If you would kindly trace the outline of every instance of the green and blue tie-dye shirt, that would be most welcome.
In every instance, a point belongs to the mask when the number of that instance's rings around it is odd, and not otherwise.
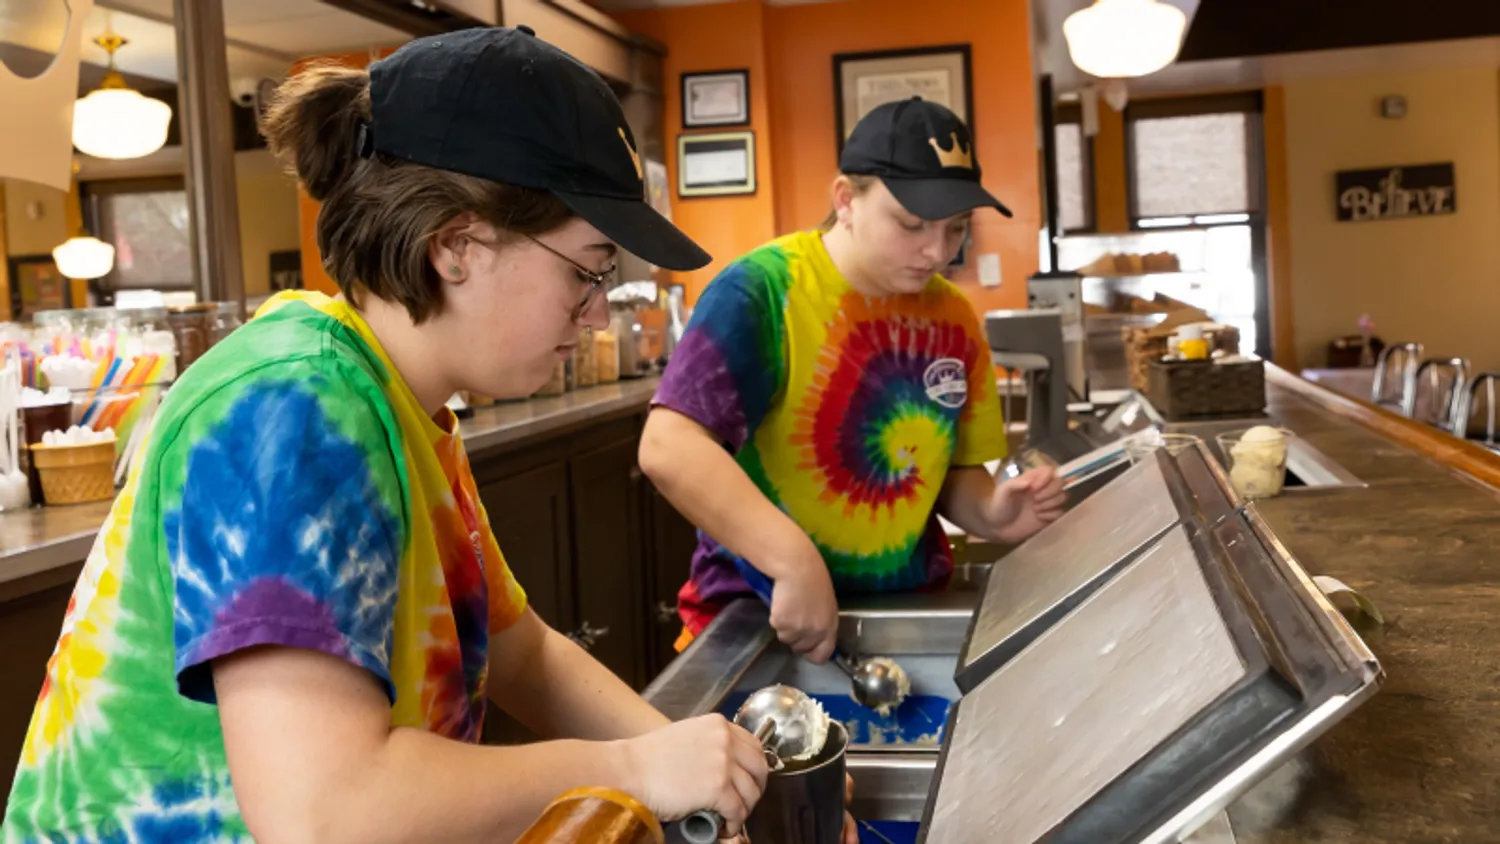
[[[335,655],[369,671],[391,697],[393,726],[415,727],[466,742],[480,739],[489,637],[518,619],[526,603],[490,533],[451,413],[435,420],[423,411],[361,318],[350,306],[315,293],[283,294],[183,374],[168,396],[77,582],[28,732],[0,833],[2,842],[186,842],[249,840],[230,782],[210,671],[211,660],[260,644],[307,648]]]

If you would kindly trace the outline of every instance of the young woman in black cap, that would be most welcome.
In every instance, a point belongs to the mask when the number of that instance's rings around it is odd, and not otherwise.
[[[0,838],[8,842],[202,841],[509,842],[572,786],[611,786],[632,794],[665,820],[712,807],[736,830],[763,789],[767,769],[755,739],[717,715],[671,724],[598,663],[531,613],[490,531],[447,400],[458,390],[521,398],[537,390],[571,349],[579,324],[603,327],[618,245],[666,268],[698,268],[709,257],[644,203],[639,160],[618,102],[593,71],[524,30],[479,29],[413,41],[366,72],[324,67],[284,83],[264,127],[273,150],[291,160],[303,185],[321,204],[318,244],[342,297],[285,293],[184,373],[170,392],[77,584],[26,740]],[[542,735],[567,739],[509,748],[478,745],[487,697]]]
[[[833,212],[821,229],[781,237],[731,263],[706,288],[658,389],[639,452],[642,467],[667,497],[702,529],[689,580],[678,596],[686,646],[729,601],[758,593],[771,601],[770,619],[781,640],[816,663],[826,661],[835,648],[838,594],[942,589],[952,569],[952,553],[938,513],[977,538],[1018,543],[1060,516],[1065,500],[1061,483],[1049,468],[997,484],[983,465],[1006,454],[1006,442],[988,346],[974,309],[958,289],[940,275],[961,247],[976,208],[1011,213],[983,188],[968,129],[949,109],[915,98],[878,107],[861,120],[846,143],[833,189]]]

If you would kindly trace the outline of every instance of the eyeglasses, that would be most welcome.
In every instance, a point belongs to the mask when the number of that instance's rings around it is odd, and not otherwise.
[[[522,234],[526,239],[569,264],[588,287],[581,300],[572,313],[572,318],[576,323],[587,310],[601,290],[614,289],[617,273],[617,267],[613,267],[602,273],[591,271],[566,255],[529,234]],[[498,248],[500,243],[474,238],[474,242],[492,248]]]
[[[591,271],[561,252],[530,235],[522,235],[530,241],[571,265],[582,280],[589,285],[579,305],[575,308],[572,317],[576,322],[587,310],[601,290],[613,289],[618,267],[613,267],[602,273]]]

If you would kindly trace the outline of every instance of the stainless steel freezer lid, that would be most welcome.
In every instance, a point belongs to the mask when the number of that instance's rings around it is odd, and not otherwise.
[[[1168,487],[1164,472],[1169,470],[1164,452],[1159,459],[1135,465],[994,565],[974,617],[969,638],[960,654],[955,678],[960,689],[967,693],[1017,654],[1180,520],[1179,509]]]
[[[1190,514],[960,701],[953,714],[921,831],[922,841],[1089,844],[1177,842],[1374,693],[1383,676],[1373,656],[1250,507],[1218,520]],[[1168,482],[1183,488],[1181,473]]]

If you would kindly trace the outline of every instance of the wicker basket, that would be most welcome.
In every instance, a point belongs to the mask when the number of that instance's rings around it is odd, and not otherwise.
[[[1194,419],[1257,416],[1263,412],[1266,404],[1263,360],[1255,359],[1233,363],[1150,361],[1147,397],[1153,406],[1169,421]]]
[[[33,464],[39,472],[44,500],[47,505],[71,504],[112,499],[115,493],[114,474],[116,451],[115,440],[90,444],[49,446],[42,443],[30,446]]]
[[[1174,321],[1154,328],[1130,327],[1122,328],[1126,370],[1131,388],[1143,394],[1147,393],[1149,366],[1152,361],[1160,361],[1169,352],[1169,339],[1181,322]],[[1212,351],[1222,351],[1227,354],[1235,354],[1239,351],[1240,333],[1234,326],[1217,325],[1204,333]]]

